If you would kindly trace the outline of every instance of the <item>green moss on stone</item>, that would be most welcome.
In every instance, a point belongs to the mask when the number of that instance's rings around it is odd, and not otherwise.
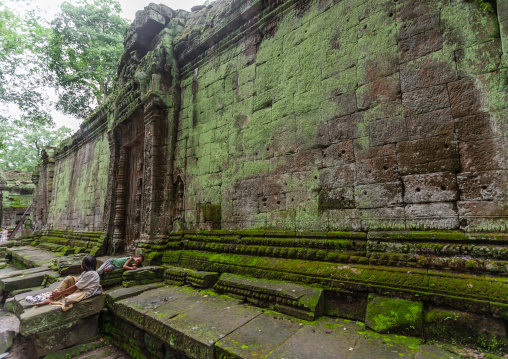
[[[367,326],[380,333],[391,333],[413,335],[420,335],[422,331],[422,323],[423,303],[410,301],[402,299],[384,297],[371,294],[369,296],[365,321]]]

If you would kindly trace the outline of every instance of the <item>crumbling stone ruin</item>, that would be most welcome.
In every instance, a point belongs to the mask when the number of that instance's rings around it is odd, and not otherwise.
[[[13,230],[16,225],[32,202],[35,187],[32,181],[32,174],[18,171],[0,171],[0,228],[6,227]],[[32,224],[30,216],[25,221],[21,229],[25,235],[28,235]]]
[[[126,299],[126,292],[113,293],[105,300],[109,310],[101,324],[123,349],[153,358],[171,352],[177,358],[245,357],[249,349],[235,347],[244,321],[239,321],[225,340],[219,330],[194,335],[191,329],[212,318],[212,306],[187,312],[187,323],[173,309],[159,309],[176,298],[197,299],[183,288],[153,289],[150,283],[164,280],[173,285],[191,284],[308,321],[326,315],[361,321],[380,333],[396,333],[476,345],[506,353],[508,310],[507,161],[508,75],[508,2],[496,0],[486,9],[473,0],[293,0],[220,0],[188,12],[153,4],[138,12],[125,38],[125,52],[120,60],[115,90],[71,139],[43,152],[37,183],[33,244],[65,254],[88,253],[96,256],[143,252],[147,269],[109,276],[109,282],[135,288],[135,298]],[[225,322],[257,317],[238,308],[237,317],[223,317]],[[21,254],[10,248],[12,257],[22,263]]]

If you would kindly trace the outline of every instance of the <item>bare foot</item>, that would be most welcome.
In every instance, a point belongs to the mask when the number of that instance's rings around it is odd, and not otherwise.
[[[35,306],[41,306],[54,302],[54,300],[50,298],[47,299],[41,302],[35,304]]]

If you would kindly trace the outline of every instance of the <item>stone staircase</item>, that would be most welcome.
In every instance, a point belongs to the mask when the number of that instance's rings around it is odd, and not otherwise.
[[[51,353],[51,358],[57,358],[60,353],[71,353],[68,348],[93,339],[100,333],[110,338],[114,344],[136,358],[158,359],[167,358],[223,359],[230,358],[267,358],[271,359],[308,358],[332,359],[403,358],[420,359],[459,358],[456,354],[425,344],[423,339],[376,333],[365,326],[384,332],[382,319],[390,315],[395,307],[406,313],[414,311],[414,303],[408,300],[387,298],[380,296],[369,297],[365,323],[323,316],[327,300],[324,289],[311,286],[243,276],[235,274],[200,271],[179,267],[149,266],[130,271],[118,270],[104,274],[102,281],[105,294],[82,301],[66,312],[55,306],[36,307],[25,301],[26,296],[38,294],[55,289],[57,284],[44,279],[50,277],[59,282],[59,276],[79,273],[80,256],[74,255],[53,259],[53,271],[45,265],[0,275],[0,285],[8,299],[4,308],[16,314],[20,322],[19,334],[30,340],[36,357],[43,357]],[[8,252],[20,262],[37,264],[44,255],[49,257],[54,254],[26,247],[14,247]],[[503,328],[494,326],[482,338],[507,338]],[[408,321],[401,326],[423,325],[421,309],[414,322]]]

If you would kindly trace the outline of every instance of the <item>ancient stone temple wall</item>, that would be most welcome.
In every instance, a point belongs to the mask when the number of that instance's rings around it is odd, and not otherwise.
[[[232,1],[220,0],[191,13],[153,4],[138,12],[126,38],[114,91],[73,138],[45,154],[38,184],[36,225],[38,230],[74,230],[86,233],[96,231],[93,244],[80,244],[93,254],[144,251],[150,264],[175,264],[189,268],[318,285],[326,289],[326,302],[343,304],[341,315],[360,320],[370,292],[507,319],[507,183],[508,53],[506,30],[507,8],[500,1],[485,9],[476,1],[452,0]],[[331,304],[326,313],[336,315],[338,306]]]
[[[51,205],[48,215],[48,220],[53,228],[83,231],[103,231],[104,208],[107,192],[107,188],[109,164],[109,146],[106,133],[104,133],[95,139],[83,145],[78,149],[64,154],[56,160],[53,185],[55,189],[52,193]]]
[[[206,48],[200,57],[182,67],[182,100],[176,156],[177,167],[185,174],[185,222],[187,227],[207,228],[199,209],[206,204],[220,207],[222,229],[273,228],[293,230],[463,229],[470,230],[506,230],[506,71],[501,64],[502,47],[496,14],[485,11],[474,2],[442,1],[415,2],[411,1],[348,1],[334,2],[321,1],[262,5],[243,3],[249,21],[235,28],[230,17],[220,18],[218,9],[203,10],[189,22],[204,29],[203,42],[193,45]],[[216,37],[214,45],[206,47],[206,35],[223,26],[230,26],[229,33]]]

